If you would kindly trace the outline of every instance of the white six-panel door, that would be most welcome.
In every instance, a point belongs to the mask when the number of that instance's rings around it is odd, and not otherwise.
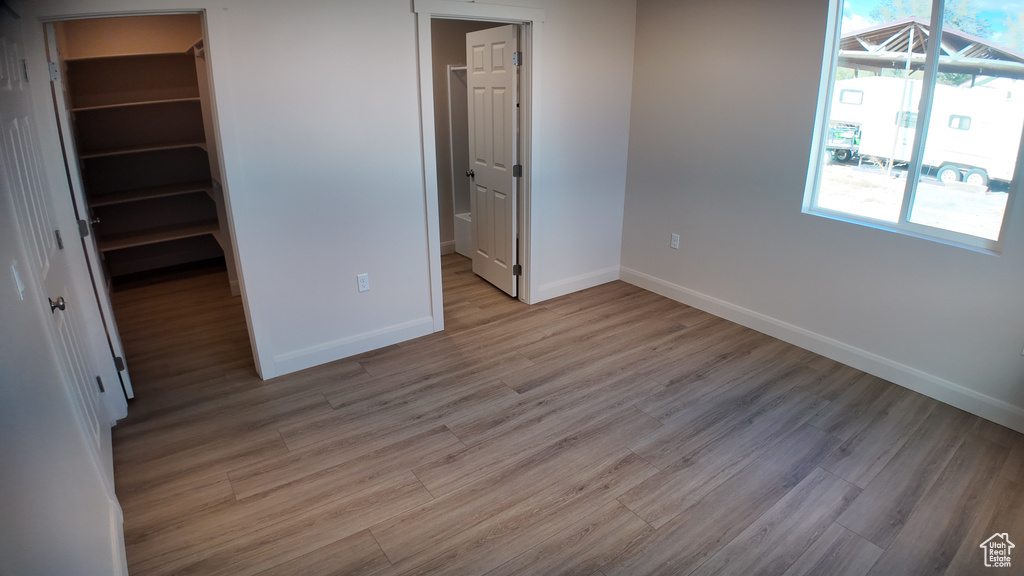
[[[110,446],[111,404],[105,401],[93,362],[98,343],[88,335],[88,324],[98,320],[90,307],[95,305],[84,267],[80,266],[81,244],[66,191],[49,186],[30,94],[28,67],[20,21],[4,9],[0,10],[0,207],[5,230],[3,300],[11,324],[4,325],[4,354],[17,359],[0,367],[3,395],[2,437],[5,445],[0,482],[12,502],[8,538],[2,545],[5,565],[20,573],[66,573],[127,574],[122,531],[123,518],[114,493],[113,464]],[[116,393],[123,414],[124,398],[117,383]],[[45,534],[45,543],[34,542],[38,534]]]
[[[517,260],[516,227],[517,192],[513,168],[517,161],[517,130],[518,74],[512,58],[517,50],[517,28],[514,24],[470,33],[466,35],[470,165],[472,171],[471,188],[471,211],[474,272],[510,295],[517,296],[517,279],[512,269]]]
[[[53,308],[48,318],[54,342],[70,386],[83,427],[98,455],[101,449],[101,427],[110,425],[110,420],[100,400],[100,387],[85,338],[79,299],[82,291],[73,286],[66,255],[61,245],[78,241],[77,230],[61,225],[53,204],[54,198],[43,177],[28,91],[20,60],[15,52],[21,49],[13,35],[5,34],[0,38],[1,53],[6,57],[0,77],[0,126],[4,192],[13,198],[19,228],[30,260],[25,263],[39,282],[43,300],[52,302]]]

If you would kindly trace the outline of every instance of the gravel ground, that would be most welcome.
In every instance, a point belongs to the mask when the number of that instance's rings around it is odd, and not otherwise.
[[[959,183],[947,187],[932,179],[926,179],[919,184],[911,222],[968,234],[992,240],[997,240],[1002,221],[1008,194]],[[884,169],[831,164],[823,172],[818,201],[820,207],[890,222],[898,221],[905,179],[887,176]]]

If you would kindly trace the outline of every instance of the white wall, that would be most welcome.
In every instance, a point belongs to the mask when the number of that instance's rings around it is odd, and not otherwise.
[[[265,378],[430,332],[430,309],[422,169],[419,145],[414,19],[407,2],[238,2],[209,20],[211,54],[224,147],[226,175],[236,228],[236,242]],[[370,274],[371,291],[358,294],[355,276],[361,272]]]
[[[618,278],[627,151],[635,21],[634,1],[552,0],[523,5],[538,5],[546,10],[542,61],[536,62],[536,80],[533,160],[531,294],[534,303]]]
[[[622,254],[623,278],[828,355],[1019,430],[1024,430],[1024,297],[1024,206],[1019,202],[1009,222],[1003,255],[994,256],[800,213],[824,37],[827,3],[819,0],[722,0],[710,1],[640,0],[637,11],[636,57]],[[680,233],[681,249],[669,249],[669,235]]]
[[[270,377],[425,334],[433,330],[431,305],[424,174],[420,132],[416,18],[408,0],[342,2],[247,0],[186,2],[182,0],[42,0],[32,5],[38,17],[134,11],[206,8],[209,47],[227,187],[232,212],[246,309],[261,375]],[[547,60],[536,100],[533,230],[535,301],[617,278],[625,175],[633,33],[633,2],[537,1],[523,4],[546,9]],[[59,153],[54,127],[44,126],[43,144],[51,156]],[[370,273],[371,292],[357,293],[355,275]]]

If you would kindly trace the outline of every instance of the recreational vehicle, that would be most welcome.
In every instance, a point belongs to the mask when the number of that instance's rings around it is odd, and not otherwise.
[[[945,183],[963,181],[978,185],[988,185],[990,179],[1007,182],[1013,178],[1024,119],[1024,83],[1002,78],[986,78],[961,86],[937,84],[923,160],[924,171]],[[836,81],[834,85],[827,148],[837,162],[848,162],[857,157],[878,159],[881,163],[899,165],[908,162],[913,147],[922,87],[920,80],[891,77],[871,76]]]

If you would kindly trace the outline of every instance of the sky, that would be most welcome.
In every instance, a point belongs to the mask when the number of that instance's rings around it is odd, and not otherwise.
[[[990,23],[992,32],[990,39],[997,42],[1003,31],[1003,24],[1007,14],[1018,14],[1024,10],[1024,0],[974,0],[974,5],[979,11],[979,15]],[[868,14],[879,4],[879,0],[845,0],[844,8],[843,31],[847,32],[869,27],[876,24],[868,19]]]

